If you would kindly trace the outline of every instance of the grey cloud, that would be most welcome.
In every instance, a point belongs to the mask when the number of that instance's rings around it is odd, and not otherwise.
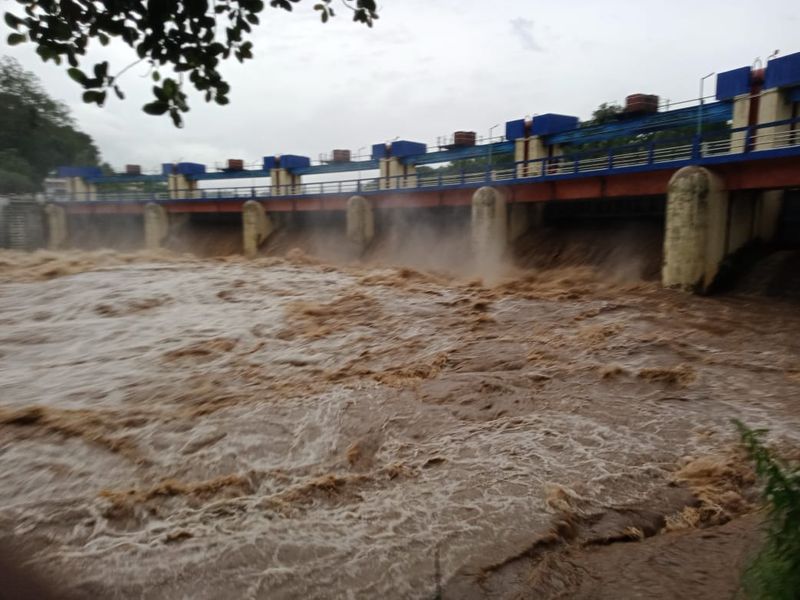
[[[143,114],[140,106],[150,100],[151,84],[136,67],[122,78],[126,101],[111,98],[103,109],[81,103],[81,88],[66,75],[64,68],[42,62],[31,44],[9,47],[0,53],[14,55],[40,76],[47,91],[70,105],[82,129],[94,137],[106,160],[118,168],[129,162],[153,167],[177,157],[212,165],[230,156],[252,161],[273,153],[296,153],[314,157],[335,147],[356,149],[397,136],[429,142],[455,129],[473,129],[485,135],[490,126],[537,112],[556,112],[587,117],[601,102],[644,89],[677,100],[696,97],[697,78],[713,70],[720,71],[750,64],[753,56],[781,48],[783,54],[799,51],[796,22],[786,18],[798,0],[775,0],[773,12],[743,0],[733,0],[737,8],[726,15],[726,28],[708,28],[720,14],[715,3],[684,0],[634,6],[627,0],[552,2],[533,3],[529,0],[506,0],[490,3],[473,0],[383,0],[380,21],[371,29],[352,23],[345,13],[323,26],[311,6],[292,14],[272,10],[254,33],[255,59],[246,63],[226,62],[222,71],[232,88],[230,105],[206,104],[199,93],[190,92],[191,109],[184,129],[176,130],[168,120]],[[87,63],[109,60],[115,69],[131,61],[132,50],[113,42],[107,47],[91,46]]]
[[[535,51],[543,51],[543,48],[536,40],[533,33],[534,25],[534,21],[521,17],[517,17],[510,20],[512,34],[518,38],[525,49]]]

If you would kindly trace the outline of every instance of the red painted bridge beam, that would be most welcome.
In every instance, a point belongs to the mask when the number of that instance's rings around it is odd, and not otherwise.
[[[717,166],[712,166],[708,168],[722,176],[727,189],[732,191],[739,190],[770,190],[800,187],[800,157],[788,157],[786,158],[743,162],[736,164],[724,164]]]

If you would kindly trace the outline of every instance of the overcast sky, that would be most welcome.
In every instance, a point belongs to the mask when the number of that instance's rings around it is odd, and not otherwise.
[[[505,121],[539,113],[556,112],[586,118],[602,101],[621,101],[632,92],[654,93],[674,101],[697,97],[700,76],[746,65],[778,48],[784,54],[800,51],[800,6],[797,0],[661,0],[566,0],[379,0],[380,18],[372,29],[352,22],[346,9],[339,4],[337,18],[323,26],[310,0],[302,0],[291,14],[267,7],[253,38],[255,58],[242,65],[233,60],[222,69],[232,88],[229,106],[207,105],[194,93],[184,129],[174,128],[168,118],[145,115],[139,108],[150,99],[150,80],[144,77],[146,67],[130,69],[122,81],[127,100],[110,99],[104,108],[82,104],[79,89],[60,67],[41,63],[30,44],[3,49],[40,77],[49,93],[69,104],[80,126],[95,139],[105,159],[118,169],[128,162],[154,168],[162,162],[182,160],[215,164],[232,157],[255,161],[268,154],[289,153],[312,156],[338,148],[357,149],[398,137],[428,143],[462,128],[485,136],[496,123],[495,136],[503,131]],[[123,46],[98,47],[89,58],[110,60],[112,72],[131,62],[133,52]],[[17,7],[12,2],[2,2],[0,10]]]

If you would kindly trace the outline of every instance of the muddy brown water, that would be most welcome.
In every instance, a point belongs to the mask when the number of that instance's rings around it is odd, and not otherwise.
[[[60,590],[83,598],[511,598],[729,597],[737,591],[740,570],[759,539],[754,478],[738,449],[730,418],[769,429],[771,442],[789,451],[800,442],[800,315],[795,304],[755,297],[696,298],[673,293],[616,268],[563,265],[547,269],[506,270],[490,284],[475,276],[376,264],[333,265],[293,250],[286,257],[200,259],[174,254],[122,254],[104,251],[0,255],[0,542],[25,551],[28,566],[47,576]]]

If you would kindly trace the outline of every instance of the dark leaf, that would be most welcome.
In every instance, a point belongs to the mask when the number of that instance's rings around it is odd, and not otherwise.
[[[95,103],[99,106],[102,106],[105,100],[106,96],[106,92],[102,91],[91,90],[84,92],[83,97],[83,101],[86,103]]]
[[[79,69],[74,67],[67,70],[68,75],[75,81],[81,85],[86,86],[88,81],[88,77]]]
[[[164,96],[168,99],[174,99],[178,91],[178,87],[176,81],[170,78],[164,79],[163,88]]]
[[[148,114],[155,115],[161,115],[167,112],[169,108],[168,103],[161,101],[154,101],[143,106],[143,110]]]
[[[175,127],[181,128],[183,125],[182,119],[178,110],[173,108],[174,109],[170,109],[170,116],[172,120]]]
[[[107,61],[94,65],[94,73],[96,78],[100,79],[104,79],[107,74],[109,65]]]
[[[7,25],[13,29],[17,30],[19,25],[23,23],[22,19],[21,19],[10,13],[5,13],[4,18]]]
[[[13,33],[8,35],[7,39],[7,43],[11,46],[17,45],[26,41],[27,37],[25,34]]]

